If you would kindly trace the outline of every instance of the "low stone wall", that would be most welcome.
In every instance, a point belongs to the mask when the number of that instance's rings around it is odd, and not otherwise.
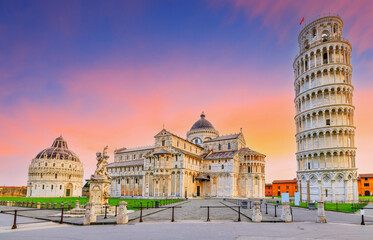
[[[0,187],[0,197],[26,197],[27,191],[27,187]]]

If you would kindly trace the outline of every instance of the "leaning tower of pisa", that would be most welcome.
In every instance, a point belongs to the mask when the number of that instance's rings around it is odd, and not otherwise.
[[[354,143],[355,128],[353,118],[355,108],[352,101],[353,87],[351,80],[352,68],[350,64],[352,47],[349,42],[342,37],[343,20],[336,16],[326,16],[311,22],[302,29],[298,37],[299,53],[296,57],[293,64],[295,79],[294,85],[295,89],[295,111],[297,154],[296,152],[298,189],[301,197],[301,201],[354,202],[358,200],[357,178],[357,169],[355,163],[355,157],[356,149]]]

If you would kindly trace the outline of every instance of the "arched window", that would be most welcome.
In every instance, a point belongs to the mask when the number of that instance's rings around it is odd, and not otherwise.
[[[127,184],[129,183],[129,179],[126,180]]]
[[[45,186],[43,185],[42,185],[42,186],[43,191]]]
[[[60,185],[60,190],[62,190],[62,185]]]
[[[219,150],[221,150],[221,144],[218,145]]]
[[[55,179],[57,179],[57,174],[55,174]]]
[[[251,167],[249,165],[248,169],[248,173],[251,173]]]
[[[231,145],[232,144],[228,143],[228,149],[231,149]]]
[[[51,191],[52,191],[54,186],[52,184],[51,187]]]
[[[316,37],[317,33],[317,31],[315,27],[312,32],[313,37]]]
[[[224,169],[224,163],[221,168]]]
[[[138,179],[136,177],[135,181],[137,185],[138,182]]]

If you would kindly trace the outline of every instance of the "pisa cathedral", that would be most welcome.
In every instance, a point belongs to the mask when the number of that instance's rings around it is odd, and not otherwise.
[[[300,52],[296,57],[293,64],[295,79],[294,85],[295,89],[295,114],[297,151],[296,155],[297,161],[297,177],[301,200],[305,201],[354,202],[358,201],[357,169],[355,163],[356,148],[354,144],[355,129],[353,116],[355,108],[352,101],[353,94],[351,58],[351,44],[342,37],[343,20],[336,16],[330,16],[317,19],[306,26],[300,33],[298,39]]]
[[[164,129],[154,136],[154,145],[146,147],[129,149],[123,148],[114,151],[114,162],[108,164],[107,169],[113,181],[110,187],[110,193],[111,197],[132,196],[149,198],[176,197],[238,197],[263,198],[265,194],[265,155],[254,151],[247,147],[242,132],[229,135],[221,135],[206,118],[203,112],[199,119],[186,134],[186,140]]]

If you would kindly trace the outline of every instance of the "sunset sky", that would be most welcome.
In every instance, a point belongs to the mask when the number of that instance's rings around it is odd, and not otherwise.
[[[293,61],[298,51],[297,37],[303,26],[320,15],[331,13],[340,15],[344,22],[343,36],[351,42],[353,50],[352,58],[354,94],[357,156],[356,161],[359,173],[373,173],[373,80],[373,2],[369,0],[363,1],[325,0],[303,1],[297,0],[265,1],[223,0],[146,1],[0,1],[0,185],[26,185],[29,162],[42,150],[50,146],[55,138],[61,135],[67,140],[70,149],[78,155],[84,166],[86,180],[93,172],[96,164],[95,153],[108,144],[112,162],[114,148],[151,145],[164,124],[166,129],[184,138],[203,110],[207,118],[221,134],[236,133],[242,126],[248,147],[266,155],[266,183],[278,179],[290,179],[295,177],[296,165],[295,157],[294,88]],[[300,27],[299,23],[304,16],[305,21]]]

